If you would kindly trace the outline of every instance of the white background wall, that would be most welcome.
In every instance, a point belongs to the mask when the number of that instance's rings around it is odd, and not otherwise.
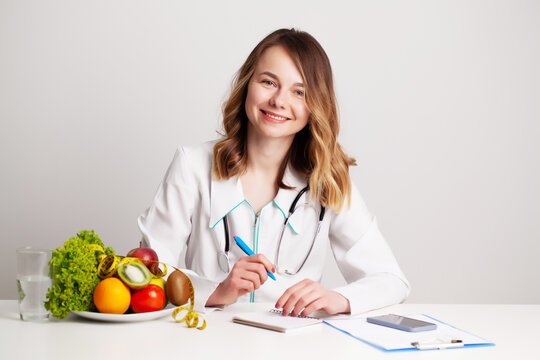
[[[312,33],[326,49],[333,65],[342,122],[341,144],[359,161],[351,173],[413,286],[409,302],[476,303],[539,303],[540,205],[540,2],[536,1],[307,1],[86,1],[0,0],[0,238],[2,259],[0,263],[0,298],[16,298],[14,249],[25,244],[55,248],[82,229],[95,229],[104,241],[122,255],[139,243],[136,217],[149,205],[177,145],[198,143],[215,138],[220,122],[220,107],[234,73],[258,41],[277,28],[294,26]],[[332,265],[324,282],[331,287],[343,281]]]

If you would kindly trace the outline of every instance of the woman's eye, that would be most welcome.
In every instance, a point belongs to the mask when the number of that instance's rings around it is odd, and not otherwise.
[[[297,95],[301,97],[304,97],[305,93],[305,92],[301,90],[297,90],[295,91],[296,95]]]
[[[274,86],[274,85],[273,81],[269,80],[265,80],[267,79],[261,81],[266,85],[273,86]]]

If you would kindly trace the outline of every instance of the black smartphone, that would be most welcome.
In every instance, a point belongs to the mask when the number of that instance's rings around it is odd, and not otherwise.
[[[379,316],[373,317],[368,317],[367,322],[375,324],[389,327],[405,331],[412,332],[417,332],[433,330],[437,328],[436,324],[420,320],[410,318],[394,314],[390,314],[386,315]]]

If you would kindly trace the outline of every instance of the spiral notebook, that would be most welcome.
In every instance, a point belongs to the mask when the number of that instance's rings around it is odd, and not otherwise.
[[[304,317],[282,316],[281,310],[276,309],[272,309],[268,311],[241,313],[234,316],[232,320],[236,323],[258,327],[280,332],[284,332],[322,323],[322,320],[311,317]]]

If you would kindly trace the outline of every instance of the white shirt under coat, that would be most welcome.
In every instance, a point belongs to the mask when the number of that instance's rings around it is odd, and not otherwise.
[[[180,263],[180,254],[186,249],[185,262],[187,269],[181,269],[190,277],[195,289],[195,310],[202,311],[207,300],[216,288],[228,275],[218,264],[218,253],[225,248],[223,217],[227,215],[230,238],[230,248],[229,255],[231,268],[240,257],[246,256],[234,242],[233,237],[238,236],[257,253],[263,253],[273,264],[276,258],[277,246],[283,223],[294,198],[308,183],[290,165],[285,171],[283,182],[296,188],[292,190],[279,189],[275,198],[261,209],[258,218],[250,204],[244,198],[241,183],[237,177],[222,181],[215,180],[211,177],[213,142],[208,142],[201,145],[178,148],[150,207],[137,219],[145,245],[154,249],[158,254],[160,261],[176,266]],[[258,290],[240,297],[237,301],[275,302],[289,287],[305,279],[321,282],[328,251],[332,251],[341,272],[348,284],[334,289],[349,300],[352,314],[358,313],[402,302],[409,295],[409,284],[401,270],[391,250],[379,231],[375,217],[370,214],[357,189],[353,183],[350,206],[346,204],[338,214],[328,207],[312,251],[301,270],[295,275],[275,273],[276,282],[269,278]],[[314,233],[309,227],[317,226],[315,218],[304,219],[296,213],[286,230],[287,240],[301,237],[301,233]],[[287,247],[284,240],[280,257],[293,256],[293,261],[302,261],[308,250],[295,259],[291,251],[285,255]],[[301,240],[300,248],[308,249],[313,238]],[[303,195],[301,201],[310,198]]]

